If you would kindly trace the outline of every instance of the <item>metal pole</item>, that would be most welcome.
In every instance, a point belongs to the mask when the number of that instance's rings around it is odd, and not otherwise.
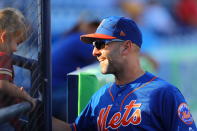
[[[41,4],[42,8],[40,9],[42,9],[41,13],[42,13],[41,23],[42,27],[41,29],[42,39],[41,58],[41,70],[43,71],[44,85],[44,92],[46,92],[42,95],[44,95],[43,99],[44,105],[44,109],[45,115],[44,113],[45,123],[45,131],[51,131],[52,129],[52,113],[51,108],[52,104],[51,103],[51,95],[52,97],[51,90],[51,42],[50,25],[50,0],[42,0]]]
[[[16,104],[6,107],[0,109],[0,123],[6,122],[11,119],[17,116],[19,116],[24,113],[25,113],[31,109],[31,104],[28,102],[21,102],[23,103]]]

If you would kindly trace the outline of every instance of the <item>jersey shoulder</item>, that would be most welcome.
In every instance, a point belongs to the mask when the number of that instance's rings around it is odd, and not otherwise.
[[[181,93],[179,89],[177,87],[170,83],[158,77],[155,81],[152,82],[152,86],[156,87],[156,90],[157,88],[159,92],[163,92],[174,93]]]
[[[155,110],[156,109],[160,108],[162,111],[162,107],[166,107],[164,106],[166,105],[170,106],[177,110],[178,106],[182,103],[187,103],[183,95],[179,89],[175,86],[164,80],[159,78],[158,78],[150,84],[151,91],[149,93],[150,95],[150,99],[151,103],[155,103],[152,105],[156,106]],[[158,106],[159,105],[161,106]]]
[[[155,112],[160,113],[165,124],[169,129],[172,128],[175,130],[178,127],[176,126],[181,127],[181,131],[190,128],[196,129],[195,123],[192,116],[188,105],[186,100],[180,90],[175,86],[162,79],[158,78],[153,83],[153,84],[156,88],[151,94],[152,97],[150,101],[152,101],[149,103],[155,103],[151,105],[151,110],[152,108],[154,113]],[[170,115],[170,114],[174,114],[175,115]],[[157,84],[157,88],[156,86]],[[173,124],[174,122],[174,126]]]
[[[113,84],[114,83],[109,83],[104,85],[95,93],[94,94],[92,97],[93,99],[98,98],[104,95],[108,88],[110,88]]]
[[[166,81],[161,78],[154,75],[148,72],[147,71],[144,81],[148,83],[147,85],[146,83],[146,89],[147,87],[149,92],[154,91],[154,94],[156,90],[156,92],[160,92],[167,91],[172,92],[176,91],[174,92],[179,91],[177,90],[179,89],[170,83]],[[154,77],[154,81],[153,79]]]
[[[155,102],[153,103],[158,103],[159,101],[159,103],[164,100],[174,99],[175,101],[175,99],[181,102],[185,102],[185,98],[184,97],[178,88],[172,84],[166,81],[159,77],[155,77],[157,78],[155,79],[146,86],[147,87],[143,89],[146,90],[147,94],[150,94],[150,98]],[[154,75],[153,76],[154,78]]]
[[[98,105],[98,104],[102,98],[108,95],[108,90],[113,84],[114,83],[109,83],[103,86],[95,93],[94,94],[91,99],[91,103],[93,107],[97,105]]]

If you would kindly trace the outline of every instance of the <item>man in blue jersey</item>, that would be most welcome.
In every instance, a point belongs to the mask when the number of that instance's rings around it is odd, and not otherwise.
[[[81,40],[85,43],[94,44],[93,55],[97,57],[100,64],[102,74],[113,74],[115,77],[115,83],[110,83],[102,87],[94,94],[86,107],[73,124],[68,124],[53,118],[53,126],[54,130],[61,130],[94,131],[106,131],[110,130],[125,131],[144,131],[142,130],[151,131],[197,131],[196,127],[188,106],[183,96],[179,90],[172,85],[148,72],[143,71],[140,66],[139,57],[140,50],[142,43],[142,36],[140,31],[135,22],[131,19],[123,17],[112,16],[103,20],[97,29],[96,33],[92,34],[82,35]]]

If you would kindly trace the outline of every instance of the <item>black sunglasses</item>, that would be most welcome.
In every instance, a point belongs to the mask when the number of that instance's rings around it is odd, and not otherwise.
[[[124,40],[116,39],[112,39],[114,40],[97,40],[93,42],[93,46],[98,49],[103,49],[105,46],[106,45],[112,42],[124,42]]]

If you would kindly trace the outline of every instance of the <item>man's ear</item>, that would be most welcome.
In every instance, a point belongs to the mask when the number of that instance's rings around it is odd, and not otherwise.
[[[130,40],[125,41],[122,45],[121,44],[120,50],[123,55],[129,53],[130,53],[132,47],[131,43],[132,44]]]
[[[5,43],[6,39],[6,31],[0,31],[0,43]]]

